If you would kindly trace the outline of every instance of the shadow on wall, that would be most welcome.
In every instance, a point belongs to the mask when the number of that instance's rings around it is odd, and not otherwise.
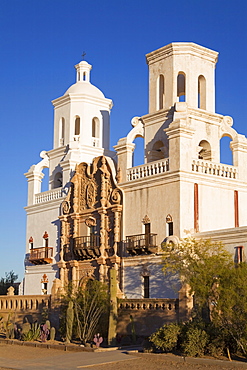
[[[56,245],[54,247],[53,253],[54,253],[53,257],[54,257],[56,263],[59,262],[60,244],[61,226],[61,221],[58,219],[54,221],[53,220],[52,225],[56,227]],[[58,277],[57,275],[56,277]]]
[[[155,135],[150,142],[146,143],[146,149],[145,153],[147,160],[147,162],[150,162],[169,157],[169,143],[167,135],[164,131],[164,129],[168,128],[173,119],[174,107],[172,107],[167,113],[167,118],[162,125],[158,130]]]
[[[140,299],[144,298],[144,274],[149,277],[149,298],[168,298],[173,299],[178,297],[178,292],[181,287],[180,283],[177,276],[166,276],[162,270],[162,265],[159,263],[154,264],[148,263],[141,265],[135,266],[125,267],[124,272],[124,293],[126,298],[135,299]]]

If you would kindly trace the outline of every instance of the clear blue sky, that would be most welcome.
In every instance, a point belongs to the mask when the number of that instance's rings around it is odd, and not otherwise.
[[[1,206],[0,210],[1,230],[1,247],[0,277],[12,269],[21,277],[23,276],[23,261],[25,250],[25,212],[23,208],[26,204],[27,192],[27,184],[23,173],[40,160],[39,154],[41,150],[48,150],[52,149],[53,123],[53,108],[50,101],[62,95],[75,80],[74,65],[80,61],[82,52],[87,51],[86,60],[92,65],[91,82],[101,89],[107,97],[113,99],[114,105],[111,117],[111,145],[115,145],[120,137],[125,136],[131,127],[129,122],[133,116],[147,114],[148,105],[148,72],[144,55],[171,42],[182,41],[194,42],[220,52],[216,73],[216,112],[234,117],[234,126],[240,133],[247,134],[246,118],[247,98],[247,0],[179,0],[175,1],[159,0],[126,0],[122,1],[118,0],[0,0],[0,71],[1,185]]]

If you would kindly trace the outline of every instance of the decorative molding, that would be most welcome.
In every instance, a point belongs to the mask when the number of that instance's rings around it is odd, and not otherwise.
[[[150,218],[146,215],[145,215],[142,221],[142,222],[144,225],[147,224],[151,223],[151,222]]]
[[[95,218],[90,216],[91,217],[86,218],[85,220],[85,224],[89,227],[90,227],[96,226],[96,220]]]
[[[172,216],[169,214],[166,216],[166,223],[170,223],[173,222]]]

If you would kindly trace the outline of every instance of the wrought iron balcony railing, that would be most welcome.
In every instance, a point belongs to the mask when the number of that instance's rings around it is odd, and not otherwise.
[[[140,234],[128,236],[125,242],[127,252],[132,255],[148,253],[153,253],[157,252],[157,248],[156,238],[157,234],[151,233],[147,233],[149,234]]]
[[[79,259],[89,259],[96,258],[100,256],[100,236],[98,235],[91,235],[89,236],[83,236],[75,238],[74,239],[74,243],[73,247],[74,253]]]
[[[52,263],[53,258],[53,248],[51,247],[42,247],[38,248],[30,249],[29,261],[34,264],[38,265],[39,264],[47,264]]]

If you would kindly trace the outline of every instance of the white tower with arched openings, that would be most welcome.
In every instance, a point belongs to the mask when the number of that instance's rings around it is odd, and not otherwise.
[[[194,108],[200,108],[211,112],[215,112],[215,66],[217,62],[218,53],[202,46],[192,43],[172,43],[150,53],[146,56],[149,69],[149,114],[162,109],[167,109],[174,105],[177,101],[186,101],[189,107]]]
[[[198,157],[198,151],[205,150],[200,148],[200,143],[206,143],[207,149],[206,158],[216,162],[219,162],[219,149],[218,128],[211,119],[215,111],[215,68],[219,53],[194,43],[180,42],[176,42],[165,46],[146,55],[146,58],[149,69],[149,113],[142,117],[145,129],[145,162],[151,162],[159,158],[170,158],[170,164],[174,170],[182,169],[186,169],[191,161],[191,157]],[[175,123],[170,126],[171,122],[175,122],[177,118],[181,119],[181,114],[192,122],[189,128],[190,132],[182,133],[181,128],[177,132],[176,137],[168,133],[168,127],[170,127],[170,132]],[[199,120],[199,115],[205,117]],[[177,158],[180,152],[181,158]]]
[[[90,162],[98,151],[97,155],[101,155],[103,149],[109,150],[109,123],[110,111],[112,107],[112,100],[105,98],[104,94],[95,86],[90,83],[90,73],[92,66],[85,61],[82,61],[75,66],[76,70],[76,82],[67,90],[63,96],[52,101],[55,110],[54,119],[54,149],[62,146],[69,145],[76,146],[72,143],[78,142],[80,149],[86,156],[85,160]]]

